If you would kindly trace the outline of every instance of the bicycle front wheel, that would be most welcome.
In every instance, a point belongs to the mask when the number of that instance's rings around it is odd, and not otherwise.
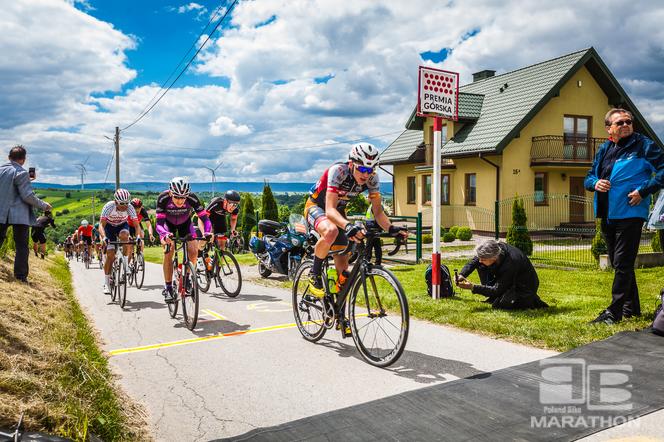
[[[135,277],[136,271],[135,264],[136,266],[135,259],[132,259],[131,263],[128,266],[128,270],[127,274],[128,280],[128,285],[130,286],[134,284],[135,282]]]
[[[409,313],[407,300],[404,290],[396,277],[388,270],[381,266],[372,266],[366,273],[364,278],[358,278],[351,292],[349,303],[349,316],[352,335],[356,346],[361,355],[369,364],[379,367],[386,367],[392,364],[401,356],[406,344],[409,328]]]
[[[327,330],[324,326],[324,306],[323,299],[315,296],[309,291],[309,273],[312,266],[312,262],[304,262],[298,268],[295,273],[292,291],[292,304],[295,320],[299,331],[306,340],[311,342],[315,342],[321,339],[325,334]]]
[[[240,292],[242,284],[242,279],[240,267],[234,255],[225,250],[218,253],[217,270],[216,274],[219,280],[220,286],[226,295],[233,298],[237,296]]]
[[[210,287],[212,277],[211,272],[207,270],[207,261],[208,255],[207,250],[204,254],[204,262],[206,263],[203,270],[196,269],[196,277],[200,291],[207,293]]]
[[[187,262],[185,267],[183,270],[184,274],[181,282],[184,284],[184,295],[182,305],[182,310],[185,324],[189,330],[193,330],[195,327],[197,322],[199,307],[199,288],[196,279],[196,268],[191,262]]]
[[[127,267],[126,262],[124,256],[119,262],[117,276],[116,280],[118,289],[119,304],[121,308],[124,308],[126,303],[127,285],[127,278],[128,280],[127,271]]]
[[[142,288],[144,282],[145,270],[145,264],[144,257],[142,253],[138,253],[136,256],[135,265],[135,284],[138,289]]]

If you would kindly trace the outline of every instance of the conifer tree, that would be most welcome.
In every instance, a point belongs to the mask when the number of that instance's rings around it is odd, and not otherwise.
[[[533,245],[527,229],[527,218],[523,201],[522,199],[516,198],[513,204],[512,211],[512,223],[509,227],[507,233],[506,242],[520,249],[525,255],[530,256],[533,250]]]

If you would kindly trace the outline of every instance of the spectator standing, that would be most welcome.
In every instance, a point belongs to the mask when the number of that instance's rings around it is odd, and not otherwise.
[[[51,205],[39,199],[35,195],[30,182],[31,178],[26,170],[22,167],[26,160],[26,150],[23,146],[17,145],[11,149],[8,157],[9,162],[0,166],[0,247],[4,242],[8,227],[12,225],[16,251],[14,265],[14,275],[17,280],[26,283],[29,271],[28,261],[29,257],[29,248],[28,244],[29,234],[29,227],[36,222],[32,207],[47,211],[51,211]]]
[[[38,251],[41,255],[41,259],[44,259],[46,252],[46,238],[44,233],[45,229],[49,226],[56,228],[51,212],[47,211],[41,216],[37,218],[36,223],[32,227],[31,236],[33,243],[33,249],[36,257],[38,255]]]
[[[614,324],[622,319],[641,315],[637,282],[635,277],[634,266],[640,242],[643,223],[648,217],[651,195],[664,185],[664,151],[650,139],[633,130],[633,116],[629,111],[614,107],[605,115],[605,125],[610,139],[600,146],[584,182],[586,190],[595,192],[595,216],[601,219],[601,230],[607,245],[609,259],[615,272],[612,288],[612,303],[590,323]]]

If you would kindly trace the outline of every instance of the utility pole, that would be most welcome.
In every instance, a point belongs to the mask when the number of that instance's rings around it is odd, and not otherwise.
[[[93,191],[92,200],[92,223],[93,227],[95,223],[95,197],[96,193],[94,192]]]
[[[114,138],[115,146],[115,155],[116,163],[115,167],[116,171],[116,190],[120,188],[120,160],[119,143],[120,131],[118,126],[116,126],[115,131],[115,140]]]

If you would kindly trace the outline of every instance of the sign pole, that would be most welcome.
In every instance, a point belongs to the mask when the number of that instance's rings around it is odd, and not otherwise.
[[[438,269],[440,268],[440,235],[441,215],[440,211],[441,191],[441,161],[442,139],[442,117],[436,116],[433,120],[434,125],[433,128],[433,153],[432,190],[432,203],[433,217],[432,221],[433,239],[432,262],[432,295],[434,299],[440,299],[440,273]]]

